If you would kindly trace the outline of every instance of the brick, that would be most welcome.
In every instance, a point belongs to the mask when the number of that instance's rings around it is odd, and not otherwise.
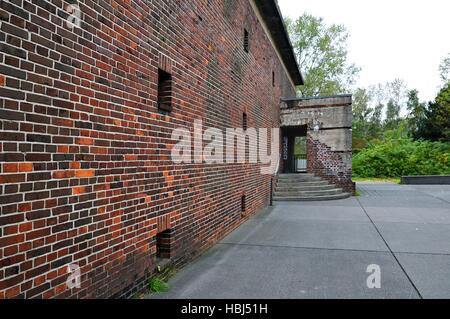
[[[23,233],[26,232],[31,231],[33,228],[33,226],[31,222],[27,222],[27,223],[20,224],[19,228],[19,232]]]
[[[94,140],[91,138],[78,138],[77,140],[77,144],[84,145],[92,145],[94,144]]]
[[[29,153],[25,155],[25,157],[26,161],[33,162],[47,162],[51,160],[51,156],[50,154],[42,153]]]
[[[73,169],[76,170],[81,168],[81,163],[79,162],[71,162],[69,166],[71,168],[69,169]]]
[[[22,214],[16,214],[18,215],[13,215],[1,216],[0,219],[0,226],[3,226],[13,224],[17,224],[24,221],[24,215]]]
[[[56,262],[51,263],[51,269],[55,269],[68,264],[72,261],[72,256],[67,256],[65,257],[60,259],[55,261]]]
[[[21,212],[25,212],[30,211],[32,207],[30,203],[22,203],[24,204],[19,204],[18,206],[18,210]]]
[[[50,216],[51,214],[49,210],[40,210],[38,211],[33,211],[26,214],[26,219],[29,221],[45,218]]]
[[[14,286],[18,284],[22,281],[24,277],[23,274],[19,274],[14,277],[4,280],[0,281],[0,290],[6,289],[6,288]],[[9,299],[12,295],[16,295],[17,294],[16,292],[12,292],[8,293],[8,290],[6,294]]]
[[[65,145],[59,145],[57,149],[59,153],[69,153],[69,146]]]
[[[44,255],[52,251],[50,246],[46,246],[38,249],[32,250],[28,252],[27,251],[26,257],[30,259]]]
[[[24,236],[23,234],[19,234],[17,235],[16,235],[8,237],[0,237],[0,248],[10,246],[18,243],[23,241],[24,240]]]
[[[52,175],[53,178],[56,179],[62,179],[73,178],[75,175],[74,171],[54,171]]]
[[[7,98],[18,100],[24,100],[25,98],[25,93],[17,90],[13,90],[1,87],[0,88],[0,96]]]
[[[0,74],[14,78],[16,78],[24,80],[26,79],[26,71],[9,66],[5,65],[0,65]],[[0,44],[0,48],[2,47]]]
[[[72,190],[72,194],[74,195],[78,195],[82,194],[86,192],[86,187],[84,186],[80,186],[78,187],[74,187]]]
[[[95,170],[83,169],[85,170],[79,170],[75,171],[75,176],[79,178],[83,178],[94,177],[95,175]]]
[[[37,134],[28,134],[27,137],[27,141],[32,142],[47,143],[51,143],[51,136],[47,135]]]
[[[7,184],[16,183],[20,183],[25,181],[25,175],[23,174],[17,174],[9,175],[3,174],[1,175],[0,176],[0,184]]]
[[[3,162],[17,162],[24,161],[24,154],[20,153],[0,153],[0,161]]]
[[[2,134],[0,137],[0,141],[6,141],[10,140],[15,141],[23,141],[24,139],[24,134],[22,133],[2,132]]]
[[[14,173],[18,172],[18,166],[20,166],[16,163],[12,163],[8,164],[3,164],[3,173]]]
[[[12,111],[10,110],[0,109],[0,119],[5,119],[15,121],[23,121],[25,117],[23,113]],[[2,80],[2,76],[0,76],[0,87],[3,86],[1,82]]]
[[[20,293],[20,288],[21,287],[17,286],[6,290],[5,295],[6,298],[11,299],[17,297]],[[5,284],[8,284],[13,285],[10,282],[5,282]]]
[[[23,173],[24,172],[32,172],[33,170],[33,164],[31,163],[19,163],[18,167],[18,171]]]
[[[2,23],[1,28],[1,30],[5,32],[25,39],[28,40],[28,32],[27,32],[24,30],[13,25],[6,23]]]
[[[3,235],[6,236],[10,235],[14,235],[18,233],[18,226],[16,223],[15,225],[9,226],[4,227],[3,231]],[[13,217],[11,222],[9,223],[15,223],[19,222],[19,218],[17,218]],[[1,218],[7,218],[12,215],[7,215],[9,216],[0,217]],[[13,212],[9,213],[12,214],[13,214]]]

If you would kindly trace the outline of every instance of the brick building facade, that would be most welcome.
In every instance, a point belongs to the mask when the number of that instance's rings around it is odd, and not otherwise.
[[[0,5],[0,292],[0,298],[83,298],[128,297],[142,287],[154,271],[157,256],[170,259],[173,264],[182,265],[212,245],[269,203],[270,176],[260,175],[260,164],[206,165],[202,164],[176,165],[171,161],[172,129],[181,127],[191,130],[194,119],[201,119],[205,127],[226,128],[242,127],[244,118],[248,126],[257,128],[280,127],[280,98],[295,96],[295,88],[302,80],[275,1],[237,0],[78,0],[1,0]],[[81,287],[70,289],[67,285],[69,265],[78,265],[81,271]]]

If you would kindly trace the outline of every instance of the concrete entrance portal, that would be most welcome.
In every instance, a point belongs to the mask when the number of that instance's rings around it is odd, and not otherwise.
[[[341,188],[347,193],[354,193],[355,187],[352,179],[352,95],[340,95],[339,96],[325,97],[300,98],[284,100],[281,106],[281,123],[283,148],[282,153],[282,173],[306,173],[313,174]]]
[[[283,173],[307,173],[307,125],[302,126],[294,127],[288,127],[282,128],[283,142]]]

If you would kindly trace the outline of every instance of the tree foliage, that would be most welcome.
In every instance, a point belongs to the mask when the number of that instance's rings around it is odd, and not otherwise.
[[[407,175],[429,175],[450,174],[450,82],[441,89],[434,102],[425,103],[420,102],[417,89],[408,91],[406,105],[408,112],[408,117],[398,117],[394,126],[386,119],[382,125],[377,137],[366,134],[365,147],[356,150],[353,160],[353,168],[355,176],[362,177],[397,177]],[[356,101],[357,103],[356,112],[359,113],[368,108],[360,106],[366,104],[366,100],[359,97]],[[379,112],[374,109],[367,123],[370,127],[371,122],[375,120],[375,113]],[[387,106],[395,103],[395,97],[387,95],[388,101]],[[355,124],[368,120],[360,116],[355,116]],[[355,91],[355,96],[359,96],[364,90]],[[356,133],[367,132],[367,128]],[[371,95],[375,101],[378,98]]]
[[[441,79],[442,79],[443,83],[447,83],[450,82],[450,52],[447,57],[443,59],[439,67],[439,71]]]
[[[408,93],[408,100],[407,105],[408,115],[407,120],[408,126],[408,130],[410,133],[410,135],[416,139],[419,138],[419,133],[420,135],[419,129],[426,118],[425,116],[426,112],[426,104],[420,102],[418,94],[420,93],[416,90],[410,90]]]
[[[360,177],[396,177],[408,175],[431,175],[450,174],[450,143],[423,141],[413,141],[412,139],[404,137],[404,133],[402,127],[390,132],[383,141],[379,141],[372,143],[369,147],[355,155],[353,159],[353,171],[355,176]]]
[[[354,64],[349,64],[348,61],[347,41],[349,37],[349,33],[343,25],[338,25],[334,24],[327,26],[322,19],[305,13],[296,20],[286,19],[285,23],[290,36],[299,65],[304,75],[305,83],[301,90],[302,96],[331,95],[348,92],[350,87],[354,82],[359,70]]]
[[[359,88],[353,91],[353,133],[354,151],[357,152],[367,146],[369,141],[373,139],[382,139],[384,131],[393,129],[399,126],[402,122],[402,112],[406,105],[406,101],[407,91],[405,82],[400,79],[395,79],[385,84],[380,84],[372,86],[367,89]]]
[[[450,141],[450,82],[441,89],[435,101],[428,103],[428,106],[424,112],[424,118],[419,122],[417,132],[413,136],[417,139],[424,139],[436,141]]]
[[[385,87],[386,93],[388,100],[386,107],[386,116],[384,125],[387,130],[395,128],[399,123],[401,115],[402,110],[405,102],[406,92],[407,91],[405,81],[400,79],[396,79],[391,82],[388,82]]]
[[[366,147],[367,146],[366,142],[369,136],[373,134],[370,124],[374,113],[374,109],[370,107],[372,97],[369,91],[365,89],[361,88],[357,88],[353,93],[353,141],[354,149],[357,151]]]

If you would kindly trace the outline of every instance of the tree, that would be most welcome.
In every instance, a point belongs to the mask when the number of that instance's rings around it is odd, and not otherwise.
[[[444,83],[445,84],[449,82],[450,82],[450,52],[447,57],[443,59],[439,67],[440,76],[442,80]]]
[[[434,102],[430,102],[426,111],[424,120],[420,123],[417,134],[418,138],[437,141],[439,140],[444,141],[450,141],[450,81],[441,89]]]
[[[408,93],[407,111],[409,112],[407,120],[408,124],[408,130],[411,136],[416,139],[418,138],[418,134],[419,128],[422,124],[421,123],[425,120],[426,104],[419,102],[418,91],[416,90],[410,90]]]
[[[386,119],[384,122],[387,127],[390,128],[395,124],[395,122],[399,117],[400,113],[398,107],[395,103],[393,99],[390,99],[387,105],[386,106]]]
[[[391,82],[388,82],[385,86],[386,96],[388,100],[386,107],[386,111],[385,128],[389,130],[394,128],[398,125],[401,118],[401,114],[405,100],[407,90],[404,80],[396,79]]]
[[[353,96],[353,110],[354,120],[366,122],[368,121],[373,110],[369,105],[370,101],[371,101],[371,97],[366,89],[360,88],[358,88],[354,91]]]
[[[377,105],[384,105],[386,98],[386,85],[380,83],[376,85],[371,85],[369,88],[370,93],[373,97]]]
[[[368,134],[370,117],[373,110],[371,109],[369,105],[371,101],[371,97],[366,89],[359,88],[354,91],[353,96],[353,143],[355,151],[365,148],[367,145],[367,136]]]
[[[405,81],[397,78],[392,81],[387,83],[386,86],[387,93],[389,97],[392,101],[396,108],[396,113],[397,111],[400,116],[402,108],[403,104],[404,103],[407,96],[407,87]]]
[[[369,125],[369,134],[371,137],[378,138],[381,134],[383,130],[382,116],[384,107],[384,105],[380,103],[379,103],[374,107],[371,119]]]
[[[335,25],[327,26],[322,19],[306,13],[296,20],[286,19],[285,23],[290,36],[299,65],[303,72],[305,79],[305,84],[301,89],[302,96],[332,95],[346,92],[354,82],[356,77],[360,70],[353,64],[349,64],[347,60],[347,42],[349,34],[343,25]]]
[[[435,105],[433,109],[432,116],[433,124],[439,128],[442,136],[438,139],[443,140],[450,141],[450,82],[448,82],[444,88],[443,87],[436,98]]]
[[[382,116],[385,105],[380,102],[381,92],[378,88],[372,86],[368,89],[358,88],[353,93],[353,140],[355,153],[367,147],[370,141],[382,138],[383,126]]]

